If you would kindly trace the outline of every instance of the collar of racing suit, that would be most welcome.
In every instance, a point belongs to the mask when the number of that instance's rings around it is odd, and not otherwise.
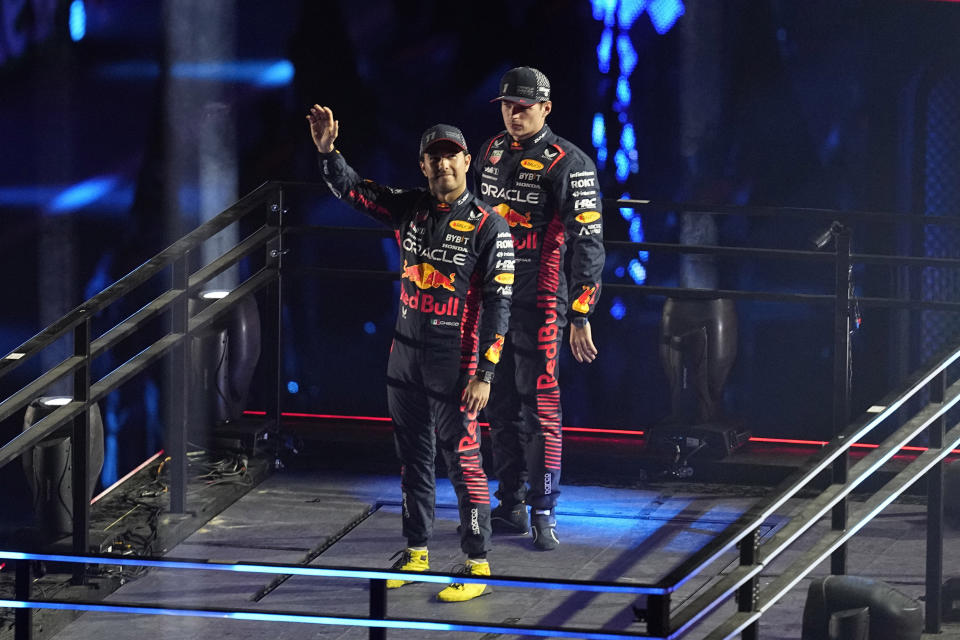
[[[447,203],[439,201],[433,194],[430,194],[430,210],[437,214],[444,215],[460,208],[467,204],[471,198],[471,194],[470,190],[465,188],[462,194],[452,203]]]
[[[529,150],[542,145],[549,139],[551,131],[548,125],[544,124],[540,131],[532,136],[521,141],[514,140],[508,133],[504,133],[510,141],[509,149],[514,151],[519,150]]]

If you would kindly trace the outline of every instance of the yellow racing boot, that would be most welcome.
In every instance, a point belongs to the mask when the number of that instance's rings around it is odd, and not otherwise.
[[[416,548],[407,548],[403,551],[399,552],[392,557],[396,557],[402,553],[402,556],[390,568],[405,571],[420,572],[429,570],[428,555],[428,550],[425,548],[420,549]],[[414,581],[411,580],[388,579],[386,582],[386,589],[395,589]]]
[[[487,584],[469,583],[452,583],[437,594],[438,600],[442,602],[463,602],[493,592]],[[485,560],[472,560],[468,559],[464,565],[457,572],[472,576],[490,576],[490,564]]]

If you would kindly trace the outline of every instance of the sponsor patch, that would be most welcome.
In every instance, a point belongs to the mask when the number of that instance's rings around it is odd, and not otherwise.
[[[501,284],[514,284],[514,273],[500,273],[495,276],[494,279],[497,282]]]
[[[504,342],[504,336],[500,334],[495,334],[495,340],[485,352],[484,357],[491,363],[496,364],[499,362]]]
[[[530,159],[525,159],[520,162],[522,167],[534,171],[538,171],[543,169],[544,165],[536,160]]]
[[[449,226],[454,229],[458,231],[465,232],[471,231],[475,229],[475,225],[465,221],[459,220],[455,220],[450,222]],[[578,215],[578,220],[580,217]],[[599,214],[596,215],[599,217]]]
[[[579,214],[574,218],[580,223],[587,224],[593,222],[597,220],[601,217],[601,213],[597,211],[586,211]]]

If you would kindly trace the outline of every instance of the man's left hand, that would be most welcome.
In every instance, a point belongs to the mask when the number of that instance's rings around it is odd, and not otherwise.
[[[574,324],[570,324],[570,345],[573,356],[579,363],[588,363],[593,362],[598,354],[598,351],[593,342],[592,337],[591,326],[588,322],[580,328]]]
[[[489,398],[490,390],[490,384],[475,377],[471,377],[462,394],[461,399],[463,406],[463,410],[467,413],[474,413],[478,412],[486,406]]]

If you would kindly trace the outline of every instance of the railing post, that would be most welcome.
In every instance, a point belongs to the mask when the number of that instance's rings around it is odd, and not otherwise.
[[[747,581],[737,590],[738,612],[755,612],[759,584],[758,579],[754,577]],[[758,558],[758,529],[754,529],[740,541],[740,566],[751,566],[757,564]],[[741,634],[742,640],[757,640],[758,636],[759,622],[754,622],[744,629]]]
[[[74,355],[84,358],[84,363],[74,372],[73,389],[73,400],[85,403],[83,410],[73,418],[71,441],[72,487],[72,549],[74,554],[84,555],[88,552],[90,489],[88,477],[90,440],[89,406],[90,394],[90,318],[88,316],[74,328]],[[73,566],[72,582],[76,585],[85,584],[86,564],[76,562]]]
[[[834,378],[833,433],[834,437],[838,436],[846,427],[849,421],[850,411],[851,364],[850,355],[850,318],[852,271],[851,258],[851,235],[849,229],[838,224],[835,236],[836,257],[835,270],[834,349]],[[846,530],[848,510],[847,500],[843,497],[832,510],[831,525],[834,531]],[[848,477],[848,453],[844,452],[832,465],[832,483],[837,484],[846,484]],[[846,573],[847,548],[844,543],[831,556],[831,574],[842,575]]]
[[[189,415],[190,363],[190,354],[188,282],[189,275],[188,258],[190,254],[186,253],[172,263],[171,288],[184,292],[171,304],[171,333],[183,335],[181,341],[171,350],[168,373],[168,388],[169,398],[166,440],[166,447],[170,460],[168,467],[170,474],[169,492],[170,496],[170,513],[183,514],[186,510],[187,467],[186,448]]]
[[[944,478],[943,461],[936,464],[927,474],[927,522],[925,620],[925,633],[936,634],[941,633],[942,613],[943,549],[943,533],[944,505],[943,484]],[[947,417],[943,416],[928,428],[929,448],[934,449],[942,448]],[[942,403],[945,399],[947,384],[946,371],[942,371],[930,384],[930,402]]]
[[[21,601],[29,601],[31,597],[31,565],[29,560],[15,560],[15,599]],[[15,612],[15,640],[33,640],[33,608],[17,608]]]
[[[273,423],[277,429],[281,428],[283,388],[283,257],[286,252],[283,241],[284,195],[282,185],[277,190],[276,199],[270,204],[267,216],[267,225],[277,229],[277,237],[267,243],[266,264],[276,271],[276,277],[272,289],[268,289],[268,299],[267,312],[274,324],[274,354],[273,369],[274,375],[273,388],[268,399],[267,415],[268,423]]]
[[[662,595],[649,595],[647,599],[646,620],[647,618],[647,633],[652,636],[665,637],[669,635],[670,629],[670,594],[664,594]]]
[[[371,619],[380,620],[386,619],[387,609],[387,600],[386,579],[370,579],[370,609],[369,613]],[[385,640],[387,636],[385,627],[379,627],[369,626],[369,640]]]

